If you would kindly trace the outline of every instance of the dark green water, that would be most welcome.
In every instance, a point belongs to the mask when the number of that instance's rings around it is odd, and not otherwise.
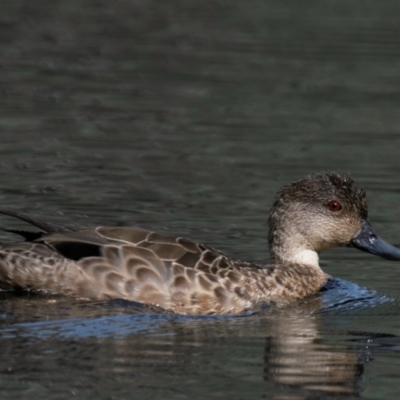
[[[109,224],[138,225],[204,242],[241,259],[262,262],[268,259],[266,215],[277,190],[286,183],[318,170],[337,170],[351,173],[355,180],[367,189],[371,221],[383,237],[395,244],[400,245],[400,23],[400,3],[393,1],[217,1],[84,1],[1,2],[0,9],[0,201],[2,207],[28,211],[63,224],[84,225]],[[156,314],[123,302],[82,303],[69,299],[2,293],[0,305],[0,398],[5,399],[296,399],[335,398],[398,399],[400,372],[400,265],[349,249],[338,249],[322,255],[322,268],[339,280],[322,295],[282,311],[268,311],[243,317],[217,318],[188,318]],[[2,227],[23,227],[21,223],[2,217]],[[1,232],[0,240],[15,240]]]

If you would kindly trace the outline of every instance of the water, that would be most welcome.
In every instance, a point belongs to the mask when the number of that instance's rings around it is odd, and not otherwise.
[[[267,261],[266,216],[276,191],[284,184],[318,170],[346,170],[367,189],[371,220],[384,239],[400,245],[399,130],[400,83],[398,69],[400,61],[398,16],[400,8],[397,2],[341,2],[222,1],[114,2],[73,0],[69,2],[4,2],[0,6],[0,200],[3,207],[33,212],[55,222],[80,226],[103,224],[137,225],[202,241],[240,259],[258,262]],[[42,398],[55,399],[156,399],[282,399],[335,398],[398,399],[399,361],[400,306],[399,265],[352,249],[338,249],[322,255],[323,270],[337,278],[325,292],[283,311],[267,310],[236,317],[192,318],[159,314],[138,305],[121,302],[84,303],[65,298],[2,293],[0,308],[0,397],[6,399]],[[26,226],[2,216],[2,226],[22,228]],[[1,241],[15,240],[8,234],[0,233]]]

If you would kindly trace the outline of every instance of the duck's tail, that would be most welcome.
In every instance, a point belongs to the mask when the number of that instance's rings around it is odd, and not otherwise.
[[[36,240],[45,234],[64,232],[69,230],[64,227],[58,226],[54,224],[46,222],[30,216],[17,212],[10,210],[0,208],[0,214],[10,216],[26,222],[42,230],[41,232],[34,232],[22,230],[2,228],[0,230],[12,233],[19,235],[23,237],[28,241]]]

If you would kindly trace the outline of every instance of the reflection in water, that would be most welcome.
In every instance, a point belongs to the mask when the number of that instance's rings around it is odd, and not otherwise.
[[[84,303],[58,298],[23,298],[5,300],[0,309],[3,320],[0,329],[0,335],[3,346],[0,369],[6,372],[1,382],[8,387],[19,382],[30,387],[39,383],[45,392],[57,386],[57,392],[69,394],[71,373],[79,378],[72,387],[78,392],[83,390],[79,382],[85,382],[85,393],[110,395],[117,391],[122,398],[133,390],[144,397],[153,393],[186,393],[192,390],[199,391],[207,381],[207,394],[212,389],[219,393],[221,381],[231,383],[223,392],[229,394],[232,390],[232,398],[247,393],[250,387],[248,380],[259,382],[256,392],[277,399],[300,399],[323,395],[358,396],[358,384],[363,371],[362,354],[366,349],[326,343],[321,340],[324,317],[315,312],[321,305],[321,297],[313,298],[304,306],[283,310],[264,310],[259,314],[237,317],[205,317],[195,318],[161,314],[148,314],[137,305],[130,306],[127,302],[102,302]],[[18,312],[23,310],[25,314],[21,317]],[[31,309],[30,318],[25,312]]]
[[[293,315],[289,318],[279,318],[274,320],[274,324],[266,341],[264,379],[280,384],[287,385],[295,388],[299,388],[335,395],[356,395],[359,389],[358,382],[363,372],[363,366],[360,362],[359,355],[341,346],[337,346],[321,343],[318,328],[318,322],[314,316]],[[295,398],[304,398],[301,396]]]

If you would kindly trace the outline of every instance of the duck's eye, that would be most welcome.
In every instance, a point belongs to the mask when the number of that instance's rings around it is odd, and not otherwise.
[[[335,212],[340,211],[342,208],[341,204],[337,201],[333,201],[335,200],[328,202],[328,207],[330,211]]]

